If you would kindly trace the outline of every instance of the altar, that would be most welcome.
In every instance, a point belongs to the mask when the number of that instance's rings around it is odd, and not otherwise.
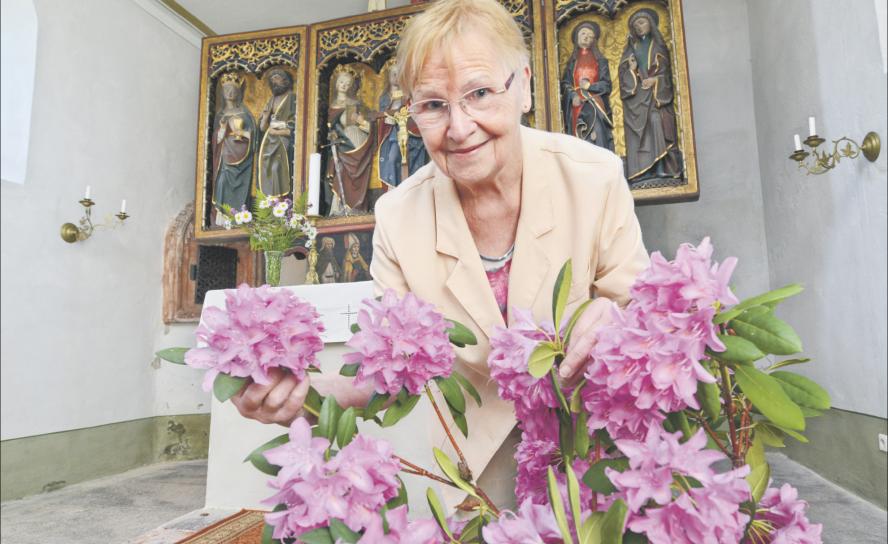
[[[230,402],[221,403],[212,398],[205,508],[230,510],[244,508],[271,510],[271,505],[261,503],[274,492],[267,484],[269,477],[244,461],[255,448],[288,431],[285,427],[275,424],[264,424],[244,418]],[[323,373],[337,373],[342,364],[342,357],[348,350],[344,343],[351,336],[350,327],[355,322],[362,300],[373,296],[373,282],[285,286],[276,289],[286,289],[315,306],[325,327],[322,337],[326,348],[317,355]],[[436,466],[428,444],[428,422],[433,415],[429,402],[420,402],[412,412],[394,427],[383,429],[372,422],[358,422],[359,432],[385,439],[393,444],[398,455],[432,471]],[[402,475],[411,503],[411,515],[426,516],[430,513],[424,499],[426,488],[433,485],[440,496],[439,484],[428,479],[410,475]],[[218,290],[207,292],[204,307],[225,307],[225,291]]]

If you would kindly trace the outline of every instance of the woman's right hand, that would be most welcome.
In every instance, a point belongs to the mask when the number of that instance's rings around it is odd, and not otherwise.
[[[266,424],[275,423],[288,427],[292,421],[303,414],[303,406],[311,384],[309,376],[300,381],[290,372],[278,368],[274,368],[269,371],[270,384],[264,385],[256,383],[249,380],[247,385],[238,393],[231,397],[231,401],[243,416]]]

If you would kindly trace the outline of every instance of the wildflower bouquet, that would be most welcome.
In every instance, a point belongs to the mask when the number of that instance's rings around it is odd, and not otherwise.
[[[318,232],[306,215],[307,203],[307,194],[303,193],[295,202],[289,198],[270,197],[258,190],[251,211],[245,205],[236,211],[226,204],[222,206],[221,211],[225,217],[224,226],[229,229],[236,225],[246,228],[250,234],[250,246],[253,251],[284,251],[290,248],[297,239],[303,237],[307,239],[305,246],[310,249]]]
[[[772,359],[801,352],[801,342],[791,327],[773,314],[776,304],[802,290],[795,284],[739,302],[727,286],[737,259],[712,264],[712,247],[707,238],[697,247],[682,244],[674,262],[655,252],[650,268],[637,279],[626,308],[612,307],[612,322],[600,330],[581,383],[564,388],[555,376],[584,304],[571,317],[564,314],[572,267],[566,262],[554,288],[552,322],[536,324],[529,312],[516,311],[513,327],[500,329],[492,338],[488,366],[502,398],[514,402],[523,439],[516,452],[518,512],[501,511],[476,483],[453,437],[449,435],[459,461],[434,448],[439,474],[397,456],[393,445],[357,434],[357,417],[389,427],[404,418],[425,394],[446,431],[446,420],[429,388],[437,387],[456,426],[467,436],[466,392],[480,404],[480,397],[468,380],[453,370],[454,348],[475,342],[470,332],[411,294],[365,301],[348,344],[353,350],[340,373],[374,385],[375,393],[366,407],[342,409],[332,397],[323,398],[311,389],[305,407],[316,419],[315,425],[299,417],[287,433],[257,448],[248,458],[255,467],[273,477],[264,542],[361,543],[720,543],[820,542],[821,527],[808,521],[803,503],[789,484],[772,488],[764,447],[781,447],[788,436],[804,442],[805,420],[830,407],[829,397],[819,385],[784,368],[809,359]],[[228,310],[209,313],[198,333],[206,348],[164,350],[162,357],[208,370],[207,379],[221,401],[235,393],[248,375],[260,383],[269,366],[283,366],[298,374],[312,369],[321,327],[311,306],[281,292],[243,288],[228,294]],[[409,521],[406,491],[398,473],[420,475],[459,489],[474,499],[474,516],[467,520],[449,517],[431,488],[426,497],[434,518]]]

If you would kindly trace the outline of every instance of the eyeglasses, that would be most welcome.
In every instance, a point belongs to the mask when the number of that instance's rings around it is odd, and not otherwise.
[[[487,87],[480,87],[469,91],[460,97],[456,102],[465,114],[476,119],[498,108],[502,102],[498,97],[509,89],[514,79],[515,72],[512,72],[502,88],[498,90]],[[408,109],[414,120],[420,128],[434,128],[442,125],[449,119],[452,102],[441,99],[420,100],[410,105]]]

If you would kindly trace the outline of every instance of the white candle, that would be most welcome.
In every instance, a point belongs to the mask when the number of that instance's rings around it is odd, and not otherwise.
[[[809,136],[813,136],[817,135],[815,123],[815,118],[812,116],[808,118],[809,132]]]
[[[312,216],[318,216],[320,204],[320,183],[321,155],[318,153],[313,153],[310,155],[309,168],[308,191],[307,206],[308,206],[306,214]]]
[[[800,137],[798,134],[795,134],[794,137],[795,150],[801,150],[802,148]]]
[[[89,184],[86,188],[84,197],[85,199],[89,199],[90,197],[91,186],[90,188]]]
[[[126,209],[126,201],[124,198],[121,203],[120,213],[125,213]]]

